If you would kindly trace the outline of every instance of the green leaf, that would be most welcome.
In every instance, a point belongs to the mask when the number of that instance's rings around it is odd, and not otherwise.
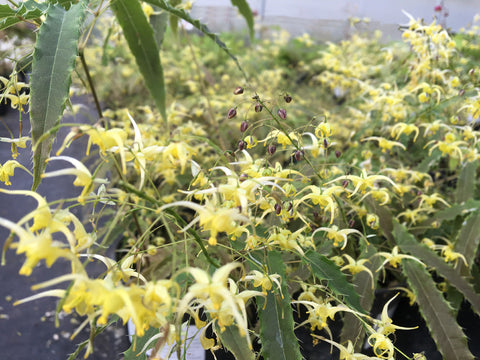
[[[375,283],[373,285],[371,278],[367,272],[363,271],[354,276],[353,285],[360,297],[360,303],[363,309],[370,310],[372,307],[375,296],[375,285],[380,273],[375,271],[381,265],[383,259],[378,256],[373,256],[378,252],[374,245],[369,244],[365,249],[360,256],[359,259],[370,259],[370,261],[364,264],[367,268],[371,270],[373,274]],[[365,329],[362,322],[354,315],[350,313],[346,313],[344,316],[343,323],[349,326],[343,326],[341,334],[341,343],[346,343],[350,339],[354,345],[356,352],[360,352],[363,345],[363,340],[365,333]]]
[[[462,204],[457,204],[437,212],[427,220],[419,224],[417,228],[422,229],[429,227],[433,222],[443,223],[441,222],[446,221],[455,219],[458,215],[464,215],[475,211],[480,209],[480,201],[478,200],[470,199]]]
[[[465,360],[474,358],[468,349],[467,340],[456,320],[452,310],[437,287],[431,276],[422,265],[412,260],[403,260],[403,271],[412,290],[415,294],[419,309],[426,322],[431,334],[437,345],[438,350],[440,351],[445,359],[454,360]]]
[[[474,193],[477,169],[478,162],[474,161],[473,162],[469,162],[464,165],[461,171],[457,182],[456,191],[456,203],[460,204],[472,198]]]
[[[244,18],[247,23],[248,28],[249,30],[250,38],[253,42],[254,34],[254,20],[252,12],[248,3],[246,0],[231,0],[232,5],[238,8],[238,9],[240,13]]]
[[[203,24],[198,20],[192,18],[185,10],[176,8],[172,6],[164,0],[143,0],[143,1],[152,5],[155,5],[175,16],[186,21],[191,24],[200,31],[211,39],[223,50],[231,57],[246,80],[248,78],[246,74],[237,59],[228,49],[224,43],[220,40],[218,36],[211,32],[205,24]]]
[[[458,271],[464,275],[468,274],[468,268],[472,267],[476,255],[480,240],[480,211],[476,211],[469,216],[466,220],[464,224],[461,229],[457,239],[454,245],[454,251],[458,252],[464,256],[467,262],[467,266],[460,260]]]
[[[162,12],[158,14],[152,14],[150,17],[150,23],[152,28],[154,32],[154,36],[158,49],[161,49],[166,31],[166,29],[168,22],[168,15],[166,12]],[[155,6],[153,6],[155,13],[159,9]]]
[[[412,235],[407,230],[407,229],[396,221],[394,223],[394,234],[398,245],[402,251],[413,255],[428,266],[433,268],[438,274],[442,276],[453,286],[462,293],[465,298],[469,301],[473,309],[480,315],[480,298],[470,283],[465,278],[461,276],[437,254],[425,246],[418,243]]]
[[[38,3],[33,0],[28,0],[20,4],[20,5],[17,9],[13,9],[6,5],[0,5],[0,30],[3,30],[17,23],[22,22],[26,20],[33,20],[38,18],[43,15],[46,11],[49,6],[45,3]]]
[[[345,275],[335,263],[323,255],[319,254],[314,251],[308,251],[304,256],[302,260],[311,268],[314,275],[316,277],[320,280],[328,280],[328,287],[337,295],[343,297],[345,302],[351,307],[357,311],[365,314],[365,310],[361,307],[359,296],[352,284],[349,283]]]
[[[290,297],[287,287],[287,279],[285,275],[285,265],[280,253],[276,251],[271,251],[268,255],[268,266],[269,274],[278,274],[282,277],[281,286],[282,297],[277,288],[273,288],[267,294],[266,298],[259,298],[258,303],[258,309],[260,320],[260,337],[262,345],[262,354],[265,359],[288,360],[303,359],[299,348],[299,344],[294,332],[294,323]]]
[[[240,334],[238,328],[235,326],[227,326],[223,332],[215,324],[215,332],[220,339],[222,344],[234,355],[236,359],[255,360],[255,355],[250,348],[246,337],[241,335]]]
[[[32,190],[36,189],[40,183],[42,174],[46,166],[45,161],[49,155],[54,137],[50,132],[59,123],[65,107],[65,103],[68,98],[69,89],[71,82],[71,74],[73,70],[78,50],[77,45],[86,9],[84,0],[66,10],[58,5],[53,5],[48,8],[46,19],[40,28],[33,56],[31,80],[31,93],[30,114],[32,142],[34,147],[33,159],[34,163],[34,176]]]
[[[155,102],[155,103],[165,122],[167,121],[166,111],[165,88],[163,70],[160,59],[159,50],[156,43],[153,30],[146,17],[138,0],[117,0],[110,4],[122,29],[130,49],[135,58],[146,85]]]
[[[146,330],[144,335],[140,337],[136,335],[134,335],[133,341],[129,349],[124,352],[124,360],[147,360],[147,356],[145,353],[146,351],[142,353],[141,352],[147,342],[155,335],[159,334],[159,329],[153,328],[152,327]],[[149,348],[152,348],[156,345],[154,340]]]

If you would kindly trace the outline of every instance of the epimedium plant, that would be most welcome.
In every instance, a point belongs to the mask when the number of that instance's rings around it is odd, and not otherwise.
[[[269,358],[302,359],[302,349],[294,328],[307,327],[314,342],[325,342],[336,348],[341,359],[367,359],[420,358],[421,354],[405,354],[394,347],[395,332],[409,330],[393,323],[388,310],[400,293],[417,304],[442,355],[449,360],[473,358],[455,315],[464,299],[478,315],[480,310],[478,286],[479,207],[477,177],[478,150],[476,121],[479,112],[478,71],[470,55],[478,36],[472,31],[453,39],[444,28],[434,23],[428,25],[412,18],[403,34],[404,44],[379,45],[378,39],[369,39],[356,35],[342,42],[315,49],[318,57],[296,62],[294,70],[273,69],[272,58],[282,62],[289,45],[281,34],[276,40],[255,42],[237,60],[203,70],[210,55],[199,38],[183,37],[185,53],[163,52],[162,83],[180,76],[177,66],[194,74],[187,89],[166,86],[173,100],[168,107],[156,99],[150,107],[137,99],[125,99],[126,107],[99,112],[99,124],[73,126],[56,155],[43,157],[68,164],[64,169],[37,175],[45,179],[70,174],[81,191],[74,206],[92,207],[92,215],[110,214],[109,224],[89,230],[68,208],[57,209],[34,191],[0,189],[11,196],[32,196],[39,206],[16,223],[0,218],[0,224],[13,232],[4,245],[27,257],[19,273],[28,276],[40,260],[50,265],[61,258],[71,263],[72,272],[33,287],[41,292],[16,303],[21,304],[46,296],[59,297],[61,310],[85,315],[92,332],[91,339],[81,344],[72,359],[85,348],[88,356],[94,335],[116,317],[134,322],[136,333],[132,347],[124,354],[127,359],[146,358],[145,350],[152,347],[154,359],[167,347],[178,355],[188,343],[180,331],[186,314],[196,323],[205,349],[227,348],[239,359]],[[117,68],[131,83],[133,58],[144,68],[129,37],[128,13],[151,21],[156,8],[131,9],[128,2],[111,3],[119,25],[107,26],[103,51],[107,64],[128,46],[132,56]],[[36,46],[59,14],[80,23],[87,3],[60,2],[49,7],[28,1],[7,19],[37,19],[47,12]],[[80,136],[88,137],[87,155],[94,149],[100,159],[92,169],[61,152]],[[29,85],[5,79],[5,92],[17,108],[27,104],[28,96],[21,98],[21,90]],[[376,292],[384,287],[393,291],[378,318],[369,315]],[[225,74],[232,74],[237,63],[246,64],[247,74],[254,71],[256,75],[236,88]],[[124,240],[122,256],[113,260],[100,253],[121,231]],[[58,129],[57,121],[62,111],[64,99],[58,111],[47,110],[45,117],[56,117],[33,143],[40,144]],[[154,1],[167,14],[185,19],[208,31],[171,3]],[[85,269],[86,261],[103,261],[106,272],[93,279]],[[18,162],[11,160],[2,165],[0,178],[7,186]],[[35,129],[35,78],[36,59],[32,66],[30,113]],[[21,136],[10,139],[13,155],[29,139]],[[340,337],[334,336],[331,325],[341,320],[344,324]],[[295,46],[313,47],[309,38],[295,39]],[[63,84],[62,96],[55,96],[57,105],[67,96],[69,86]],[[102,71],[93,66],[94,81],[102,82]],[[85,41],[84,54],[100,50],[93,40],[91,50]],[[304,74],[295,86],[288,85],[295,73]],[[298,324],[293,321],[296,311],[307,314]],[[280,88],[268,94],[264,84]],[[43,11],[30,18],[24,11]],[[365,341],[374,353],[365,355]],[[105,9],[100,1],[89,8]],[[73,55],[66,70],[73,71]],[[143,80],[155,100],[155,91]],[[93,91],[92,80],[85,90]],[[205,333],[210,327],[214,338]]]

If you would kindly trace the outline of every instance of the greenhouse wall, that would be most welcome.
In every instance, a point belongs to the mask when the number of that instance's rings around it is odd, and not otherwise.
[[[259,30],[257,36],[268,34],[270,28],[277,25],[289,31],[293,37],[307,33],[320,40],[339,40],[349,36],[353,30],[348,19],[356,17],[360,19],[369,18],[369,24],[360,24],[360,30],[374,31],[378,29],[382,31],[386,40],[400,38],[399,25],[408,23],[408,18],[402,10],[417,18],[422,18],[428,23],[432,21],[435,14],[435,7],[442,3],[441,1],[433,0],[426,1],[410,0],[389,1],[383,0],[249,0],[250,7],[256,15],[256,23]],[[192,10],[192,17],[202,19],[214,32],[240,30],[245,27],[245,22],[228,0],[195,0]],[[472,22],[474,14],[480,13],[480,1],[462,0],[451,0],[442,2],[449,16],[442,20],[454,31],[458,31]]]

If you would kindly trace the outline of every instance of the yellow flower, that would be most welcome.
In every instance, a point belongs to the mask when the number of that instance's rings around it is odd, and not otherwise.
[[[416,261],[424,266],[426,265],[415,257],[410,255],[407,255],[399,254],[399,250],[398,246],[396,246],[393,248],[391,253],[385,252],[379,252],[374,255],[375,256],[381,256],[385,258],[385,260],[376,271],[379,271],[385,264],[389,263],[392,267],[397,268],[400,263],[402,259],[410,259]]]
[[[88,169],[81,162],[74,158],[67,156],[58,156],[49,158],[48,161],[57,160],[63,160],[71,163],[75,167],[73,168],[63,169],[47,173],[42,174],[42,178],[59,176],[66,175],[72,175],[76,176],[76,177],[72,185],[82,187],[84,188],[78,198],[79,203],[84,204],[86,198],[90,193],[93,189],[94,183],[108,183],[108,181],[104,179],[98,179],[94,178]]]
[[[22,169],[31,174],[31,172],[22,165],[15,160],[7,160],[2,166],[0,163],[0,181],[6,183],[4,184],[8,186],[12,184],[11,183],[9,179],[9,177],[14,176],[14,171],[17,167]]]
[[[18,243],[12,244],[12,247],[16,248],[17,254],[25,254],[26,259],[19,272],[20,275],[29,276],[39,261],[44,260],[49,268],[59,257],[72,258],[71,254],[68,249],[64,249],[61,243],[53,241],[50,232],[47,230],[42,231],[39,235],[36,235],[30,231],[24,229],[20,226],[6,219],[0,218],[0,225],[7,228],[16,234],[19,239]]]

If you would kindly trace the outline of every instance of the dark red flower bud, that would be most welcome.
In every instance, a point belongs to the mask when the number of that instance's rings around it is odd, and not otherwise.
[[[287,94],[287,95],[284,96],[284,99],[286,103],[290,103],[292,101],[292,97],[291,96]]]
[[[304,156],[304,151],[302,150],[297,150],[294,154],[295,160],[298,161],[302,160]]]
[[[263,106],[259,103],[258,102],[255,106],[255,112],[259,113],[260,112],[263,110]]]
[[[267,147],[267,151],[269,155],[273,155],[276,151],[276,146],[275,144],[271,144]]]
[[[229,120],[230,119],[231,119],[236,116],[237,113],[236,108],[233,108],[229,109],[227,116]]]
[[[279,109],[277,112],[278,116],[282,119],[286,119],[287,114],[285,109]]]
[[[282,209],[282,205],[277,203],[274,206],[275,211],[278,216],[281,213]]]
[[[350,219],[348,224],[350,228],[354,228],[353,227],[355,224],[355,220],[354,219]]]
[[[247,143],[245,141],[241,140],[238,143],[238,150],[240,150],[240,151],[244,150],[247,145]]]
[[[348,180],[343,180],[342,183],[343,188],[346,188],[348,186],[349,182]]]
[[[460,89],[459,92],[460,93],[457,95],[462,96],[465,94],[465,90],[464,89]]]
[[[239,181],[242,182],[248,179],[248,175],[246,173],[242,173],[239,177]]]
[[[240,130],[242,133],[246,131],[249,125],[247,121],[242,121],[242,123],[240,125]]]
[[[442,6],[440,5],[438,5],[434,7],[434,11],[437,12],[438,12],[442,11]]]
[[[243,94],[244,90],[243,88],[239,86],[240,87],[236,87],[234,91],[233,90],[234,95],[238,95]]]
[[[328,148],[329,144],[327,139],[325,137],[323,140],[323,145],[325,149]]]
[[[341,155],[341,152],[337,150],[335,151],[335,155],[338,159]]]

